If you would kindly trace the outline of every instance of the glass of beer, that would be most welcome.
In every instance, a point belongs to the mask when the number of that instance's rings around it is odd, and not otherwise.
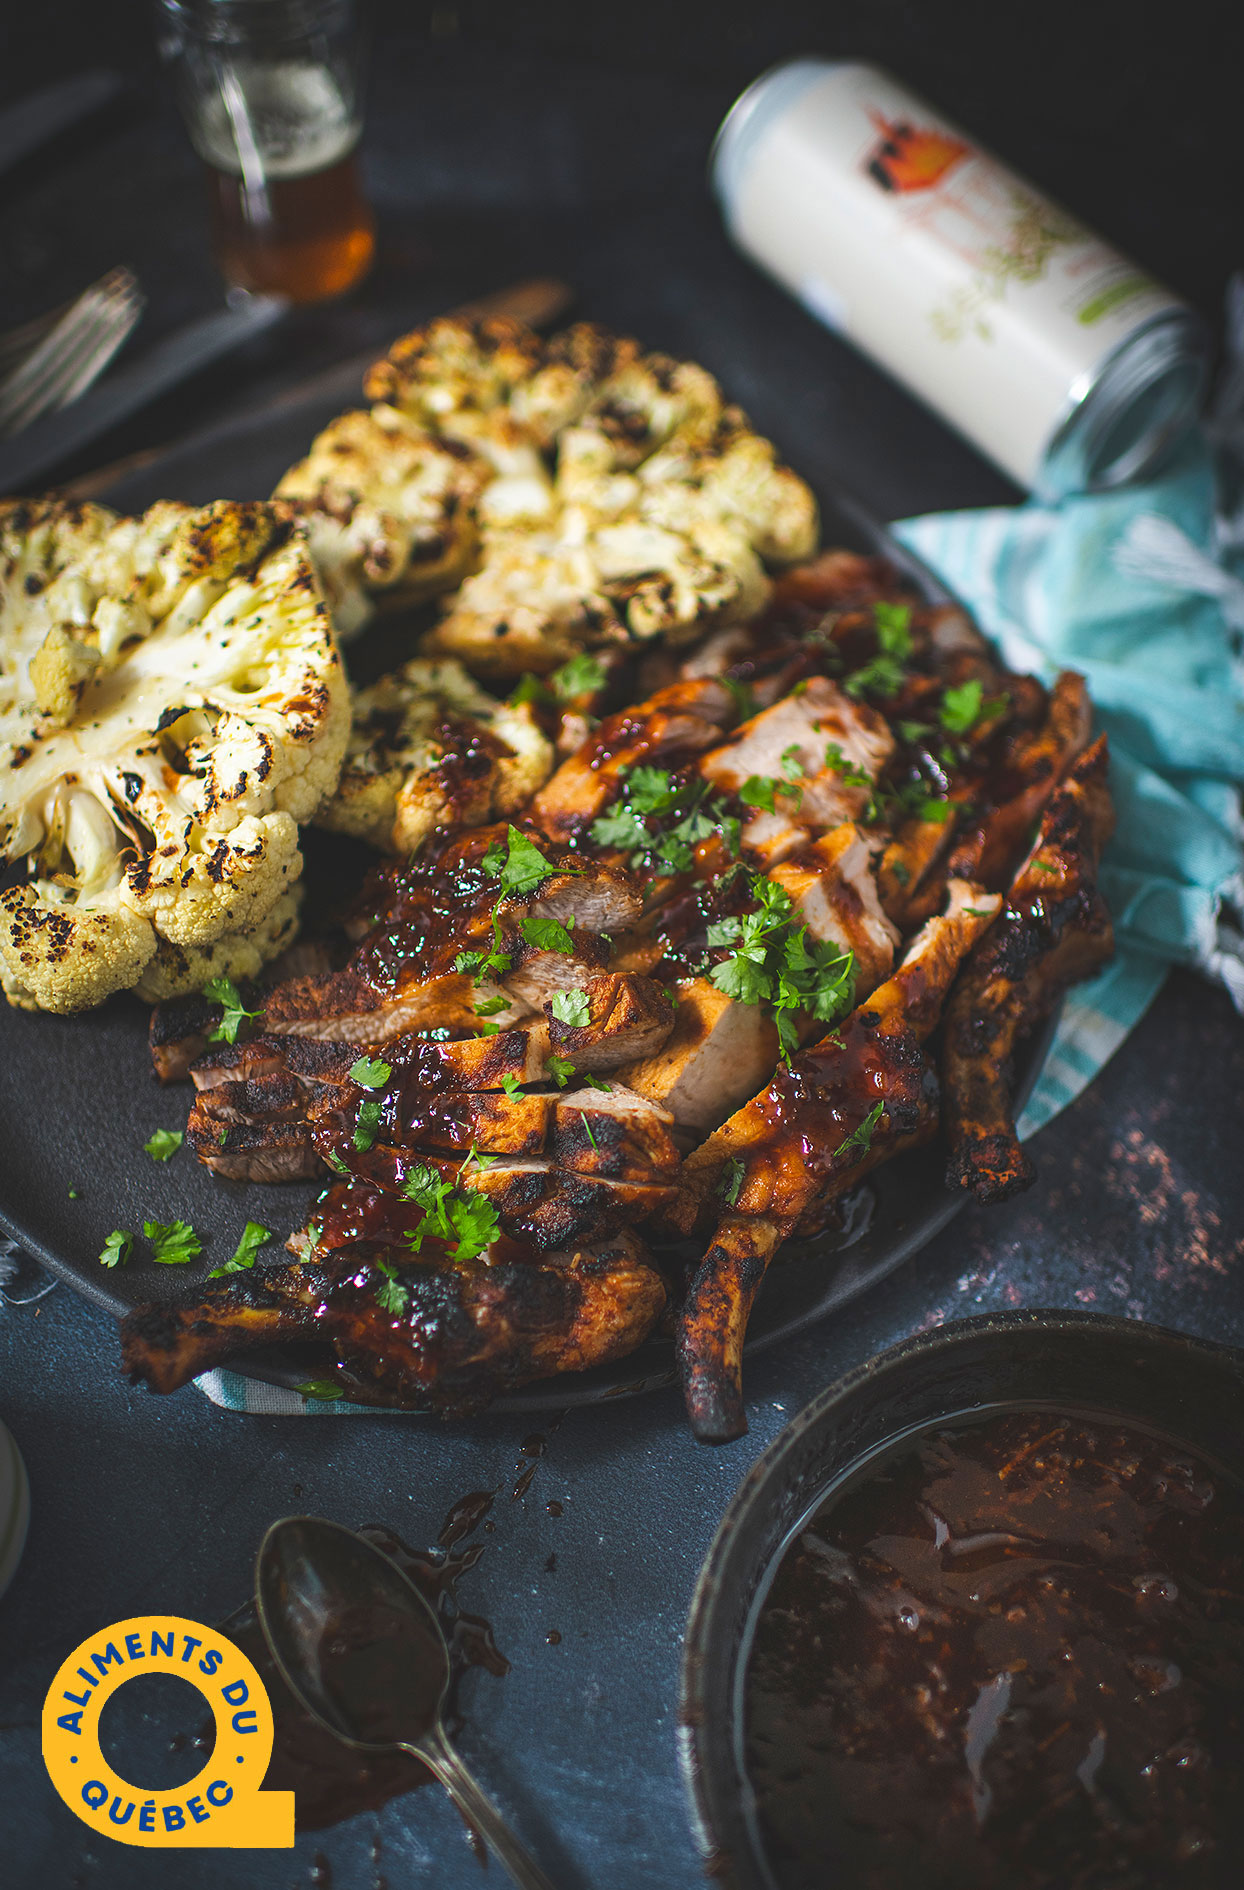
[[[373,260],[375,225],[357,173],[357,147],[361,131],[361,40],[354,0],[159,0],[162,52],[174,63],[179,97],[192,142],[207,168],[215,247],[222,273],[233,288],[311,303],[341,294],[360,280]]]

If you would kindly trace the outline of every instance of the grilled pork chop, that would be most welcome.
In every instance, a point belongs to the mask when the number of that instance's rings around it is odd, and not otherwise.
[[[171,1392],[204,1371],[257,1347],[300,1341],[329,1342],[340,1365],[342,1396],[458,1415],[481,1409],[499,1393],[553,1373],[586,1369],[628,1354],[648,1335],[665,1306],[667,1290],[638,1238],[622,1231],[592,1245],[540,1255],[502,1238],[475,1261],[447,1266],[429,1251],[416,1258],[407,1249],[347,1250],[323,1260],[239,1275],[206,1287],[199,1302],[182,1307],[145,1306],[128,1315],[122,1326],[122,1366],[132,1382]],[[382,1311],[376,1290],[392,1283],[389,1268],[406,1296],[400,1312]]]
[[[720,1214],[715,1235],[691,1282],[679,1321],[678,1351],[689,1415],[696,1436],[706,1442],[726,1442],[746,1430],[741,1383],[741,1356],[747,1321],[767,1266],[782,1239],[820,1219],[829,1203],[880,1161],[930,1135],[937,1125],[937,1077],[922,1048],[963,958],[996,915],[1002,901],[964,882],[953,882],[947,913],[927,922],[894,974],[834,1032],[781,1067],[769,1085],[687,1158],[683,1177],[695,1191],[701,1217]]]
[[[1048,802],[1034,847],[1006,897],[1003,914],[964,973],[947,1007],[944,1060],[945,1110],[950,1151],[947,1185],[972,1190],[980,1202],[1000,1201],[1032,1184],[1034,1168],[1016,1138],[1011,1090],[1011,1067],[1015,1048],[1051,1011],[1068,986],[1095,972],[1110,956],[1114,944],[1110,917],[1095,883],[1101,850],[1113,827],[1113,811],[1108,792],[1106,739],[1102,737],[1082,756]]]

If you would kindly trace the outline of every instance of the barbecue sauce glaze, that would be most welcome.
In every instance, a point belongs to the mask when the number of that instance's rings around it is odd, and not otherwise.
[[[999,1890],[1226,1890],[1244,1879],[1244,1491],[1189,1449],[1107,1420],[1024,1410],[918,1436],[884,1455],[821,1507],[787,1550],[759,1617],[746,1679],[747,1762],[772,1873],[784,1890]]]

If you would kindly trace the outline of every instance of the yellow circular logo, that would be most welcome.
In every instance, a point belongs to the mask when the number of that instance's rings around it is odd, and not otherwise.
[[[213,1629],[183,1617],[143,1616],[116,1623],[85,1640],[63,1663],[44,1699],[41,1748],[50,1778],[65,1804],[97,1834],[144,1847],[290,1848],[294,1841],[294,1793],[261,1790],[273,1745],[273,1717],[268,1696],[256,1668],[236,1646]],[[110,1768],[99,1747],[99,1716],[104,1703],[130,1679],[149,1672],[168,1673],[194,1684],[210,1707],[215,1723],[215,1748],[197,1777],[174,1791],[142,1793]]]

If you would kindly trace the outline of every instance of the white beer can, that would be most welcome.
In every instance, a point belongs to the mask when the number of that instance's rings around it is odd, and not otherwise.
[[[1046,495],[1121,485],[1150,471],[1195,421],[1206,381],[1207,337],[1194,311],[886,74],[865,64],[799,59],[765,73],[737,101],[717,134],[711,176],[733,239],[828,325],[873,357],[1024,486]]]

